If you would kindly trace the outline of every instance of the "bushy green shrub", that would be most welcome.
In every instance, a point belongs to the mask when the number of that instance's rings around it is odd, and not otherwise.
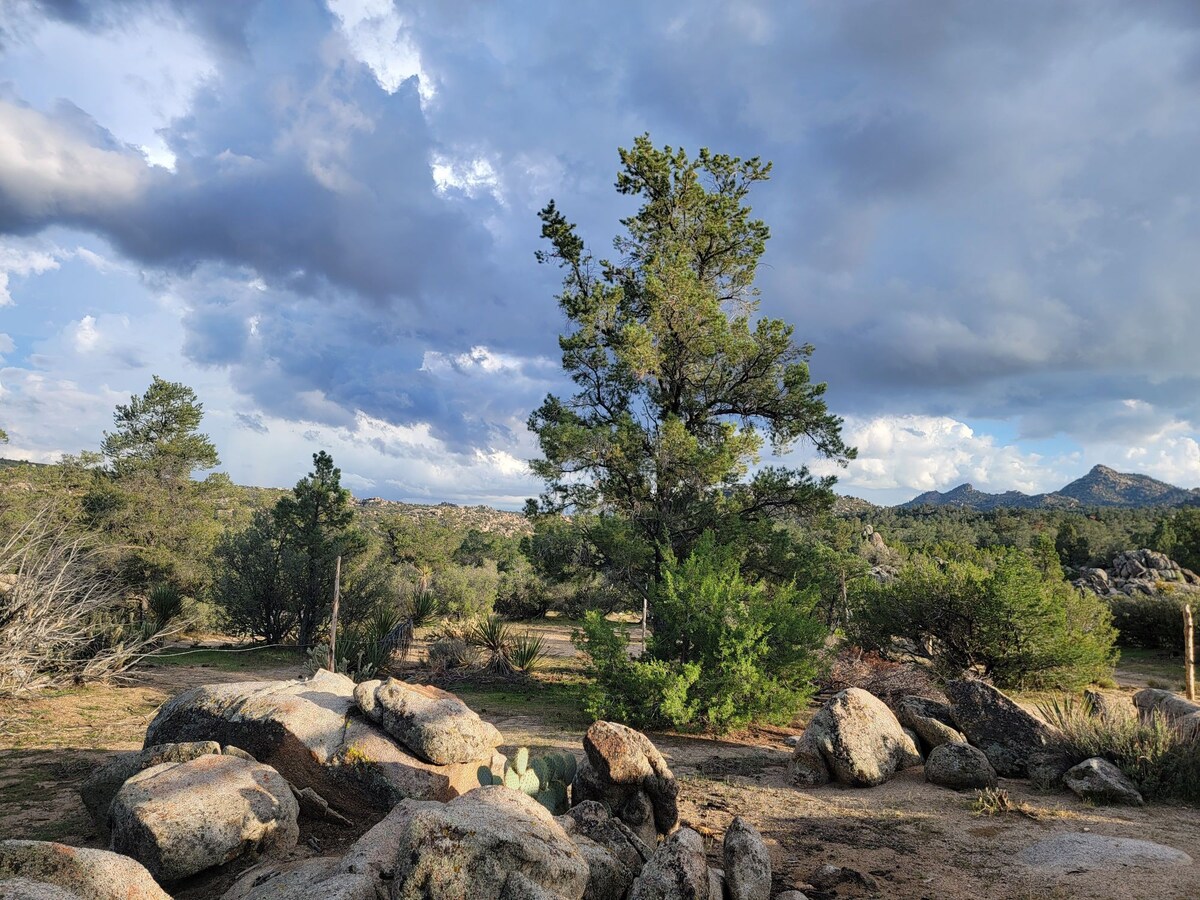
[[[442,609],[449,615],[462,619],[474,619],[490,615],[493,610],[499,582],[499,575],[494,561],[487,561],[484,566],[474,567],[450,565],[434,574],[432,589]]]
[[[953,677],[967,670],[979,670],[1003,688],[1075,688],[1111,676],[1115,657],[1115,632],[1107,606],[1092,593],[1078,591],[1060,577],[1042,572],[1031,557],[1021,550],[998,549],[994,555],[974,554],[975,560],[946,561],[916,555],[891,583],[881,584],[869,579],[860,586],[856,612],[847,631],[849,639],[866,649],[893,652],[896,638],[905,643],[910,652],[927,653],[944,676]]]
[[[580,627],[574,634],[573,641],[589,660],[594,679],[585,696],[585,711],[594,718],[618,721],[639,728],[685,727],[696,719],[697,702],[688,700],[688,692],[700,677],[700,667],[696,664],[669,663],[661,660],[629,658],[629,636],[617,629],[596,610],[587,612]]]
[[[554,597],[546,582],[534,572],[527,563],[523,565],[516,565],[501,577],[495,604],[495,611],[509,618],[518,620],[543,618],[553,605]]]
[[[1115,626],[1119,633],[1119,641],[1122,646],[1175,651],[1182,651],[1184,643],[1183,610],[1184,603],[1176,597],[1133,595],[1107,598]]]
[[[721,731],[754,721],[788,721],[811,696],[819,669],[817,653],[826,631],[812,615],[816,594],[801,594],[792,586],[745,581],[734,549],[718,546],[711,534],[706,534],[686,561],[667,560],[653,599],[653,633],[648,658],[629,660],[626,639],[596,613],[589,614],[576,642],[592,661],[598,689],[590,702],[610,717],[643,725],[695,725]]]

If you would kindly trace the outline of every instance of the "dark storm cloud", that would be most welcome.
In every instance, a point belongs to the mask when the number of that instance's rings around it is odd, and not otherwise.
[[[79,110],[64,106],[36,121],[16,106],[8,119],[33,134],[80,143],[89,167],[113,174],[104,182],[6,181],[0,156],[0,227],[29,232],[57,222],[91,228],[142,263],[170,271],[188,297],[186,354],[196,362],[229,367],[237,386],[273,414],[344,424],[357,409],[396,423],[427,422],[457,449],[509,439],[513,422],[556,382],[528,360],[556,356],[555,271],[533,266],[537,209],[553,195],[600,255],[632,205],[612,191],[617,148],[647,129],[655,141],[772,158],[775,174],[751,199],[774,233],[760,275],[764,311],[796,322],[798,337],[819,347],[812,367],[839,412],[868,415],[896,409],[963,416],[1025,417],[1028,435],[1092,434],[1093,424],[1130,399],[1196,418],[1193,336],[1200,328],[1198,229],[1200,212],[1200,7],[1190,2],[938,2],[562,4],[499,5],[461,1],[400,7],[437,96],[422,106],[414,79],[388,95],[350,54],[330,15],[318,4],[153,4],[162,15],[173,10],[224,53],[218,72],[163,134],[177,158],[175,173],[149,169]],[[115,28],[137,3],[42,3],[47,14],[86,28]],[[436,190],[429,163],[487,161],[496,183]],[[519,380],[456,359],[480,344],[523,361]],[[262,279],[263,289],[214,294],[205,284],[241,273]],[[1118,428],[1144,427],[1144,407],[1125,405]],[[423,364],[430,351],[446,364],[434,372]]]

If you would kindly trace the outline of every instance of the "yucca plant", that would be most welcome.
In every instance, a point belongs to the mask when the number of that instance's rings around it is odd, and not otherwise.
[[[497,616],[490,616],[474,623],[467,638],[471,644],[478,647],[489,656],[486,669],[497,674],[509,674],[515,670],[511,656],[513,641],[510,626]]]
[[[1070,753],[1081,761],[1093,757],[1101,757],[1113,763],[1129,777],[1147,799],[1170,799],[1192,801],[1200,800],[1200,738],[1183,736],[1157,713],[1142,722],[1131,707],[1117,707],[1097,716],[1088,702],[1068,698],[1039,704],[1038,709],[1043,718],[1062,733]]]
[[[509,653],[509,658],[514,668],[526,674],[530,674],[541,665],[547,655],[545,643],[543,636],[527,631],[513,639]]]
[[[153,617],[154,628],[155,632],[162,630],[170,622],[178,618],[183,611],[183,596],[178,587],[169,583],[160,583],[153,586],[148,593],[148,604]]]
[[[434,592],[427,587],[415,587],[409,594],[407,606],[408,610],[408,615],[412,622],[413,628],[418,628],[427,624],[439,615],[441,611],[441,604]]]

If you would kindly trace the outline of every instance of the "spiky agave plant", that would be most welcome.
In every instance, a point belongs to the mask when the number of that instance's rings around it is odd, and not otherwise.
[[[527,631],[513,639],[509,653],[509,657],[514,668],[526,674],[530,673],[540,666],[547,656],[544,637]]]
[[[486,669],[497,674],[510,674],[515,670],[511,656],[513,645],[511,627],[499,617],[493,615],[476,622],[471,629],[468,638],[470,643],[482,649],[489,657]]]

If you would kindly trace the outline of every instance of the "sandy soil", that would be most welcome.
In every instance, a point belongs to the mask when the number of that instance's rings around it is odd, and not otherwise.
[[[810,897],[886,897],[949,900],[1023,898],[1194,898],[1200,895],[1200,865],[1079,872],[1055,878],[1030,871],[1014,859],[1020,850],[1053,834],[1081,831],[1160,842],[1200,857],[1200,814],[1183,807],[1093,808],[1068,794],[1039,795],[1024,782],[1003,780],[1001,786],[1022,810],[988,818],[973,812],[974,792],[958,793],[924,783],[920,768],[909,770],[886,785],[872,789],[798,789],[788,781],[786,737],[799,729],[753,729],[721,740],[675,735],[652,735],[681,782],[682,820],[706,837],[714,865],[720,865],[720,840],[732,817],[741,814],[761,830],[772,849],[776,891],[803,886],[822,863],[850,867],[868,876],[875,888],[842,884],[833,892],[807,891]],[[85,688],[29,700],[0,701],[0,836],[58,840],[77,845],[98,845],[75,788],[92,768],[118,751],[140,747],[143,731],[160,703],[187,686],[209,682],[296,677],[300,667],[277,667],[249,672],[226,672],[206,667],[173,666],[143,670],[129,685]],[[559,747],[580,751],[581,731],[542,718],[535,701],[516,709],[486,709],[481,713],[503,731],[510,746]],[[328,850],[329,835],[306,833],[299,854],[316,853],[308,839]],[[193,887],[176,896],[205,897],[203,890]]]

